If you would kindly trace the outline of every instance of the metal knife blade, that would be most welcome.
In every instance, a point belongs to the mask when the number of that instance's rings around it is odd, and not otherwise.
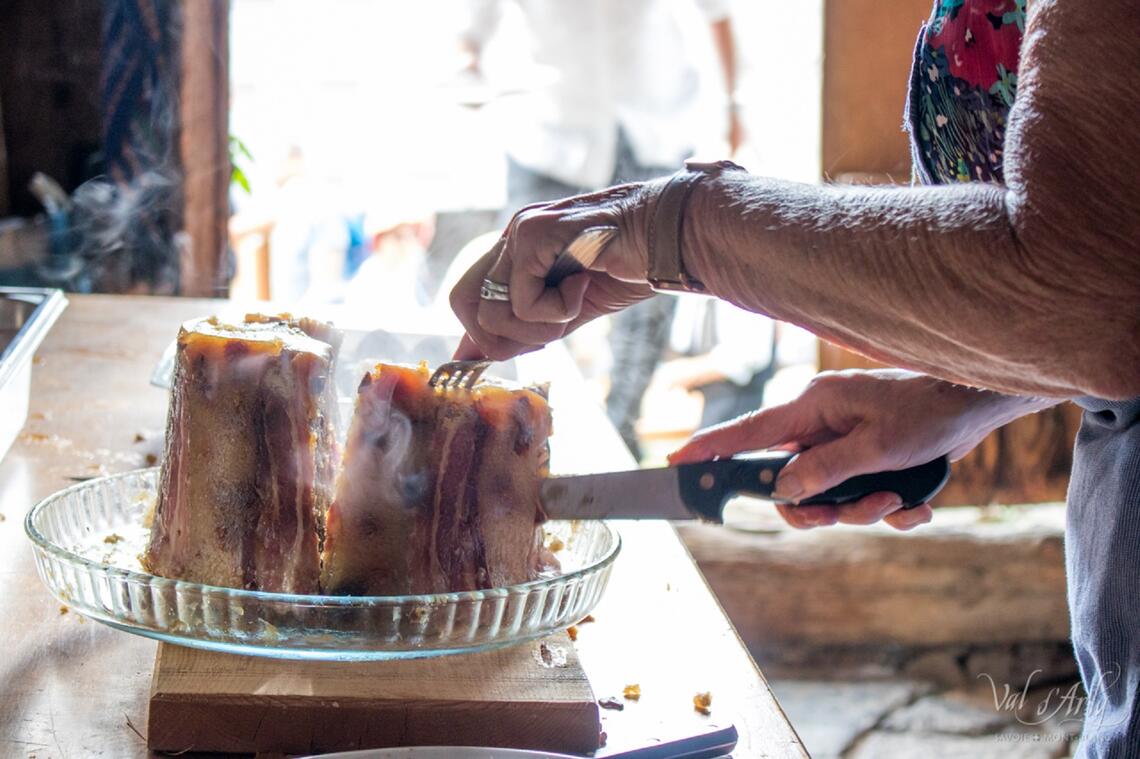
[[[549,519],[647,519],[690,520],[699,517],[685,503],[681,496],[678,468],[659,468],[587,475],[550,477],[544,482],[541,493],[543,508]]]

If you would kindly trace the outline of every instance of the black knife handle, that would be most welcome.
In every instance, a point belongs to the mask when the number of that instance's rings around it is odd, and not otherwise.
[[[684,503],[704,520],[720,523],[725,502],[737,494],[752,495],[771,500],[776,478],[795,454],[788,452],[769,452],[758,456],[731,458],[678,466],[680,494]],[[897,471],[885,471],[853,477],[821,493],[800,501],[798,505],[838,505],[854,501],[877,492],[895,492],[901,497],[904,509],[912,508],[928,501],[945,485],[950,473],[949,459],[944,456],[921,465]]]

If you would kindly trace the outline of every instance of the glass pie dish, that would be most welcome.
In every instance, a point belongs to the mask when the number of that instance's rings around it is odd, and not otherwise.
[[[157,467],[90,480],[65,489],[38,503],[26,516],[25,529],[33,544],[38,573],[54,597],[76,611],[118,629],[181,645],[227,652],[289,659],[374,660],[430,657],[502,647],[549,634],[574,624],[592,610],[604,591],[621,545],[617,532],[605,522],[549,522],[543,525],[563,567],[559,574],[516,585],[483,590],[429,595],[385,596],[334,596],[286,594],[218,587],[154,576],[142,569],[138,559],[149,533],[145,523],[156,495]]]

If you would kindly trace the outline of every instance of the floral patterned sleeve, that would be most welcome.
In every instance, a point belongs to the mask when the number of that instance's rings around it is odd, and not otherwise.
[[[916,179],[925,184],[974,181],[1003,181],[1003,161],[1006,124],[1016,95],[1020,49],[1025,27],[1025,0],[936,0],[930,22],[921,29],[915,49],[905,121],[911,135]]]

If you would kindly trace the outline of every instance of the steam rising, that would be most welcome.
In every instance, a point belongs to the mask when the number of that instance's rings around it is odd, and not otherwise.
[[[186,243],[180,220],[181,193],[179,173],[171,167],[145,171],[126,184],[117,184],[101,179],[89,181],[75,191],[69,220],[73,254],[79,267],[77,289],[121,292],[148,285],[151,292],[170,295],[177,291],[179,282],[179,253]]]

